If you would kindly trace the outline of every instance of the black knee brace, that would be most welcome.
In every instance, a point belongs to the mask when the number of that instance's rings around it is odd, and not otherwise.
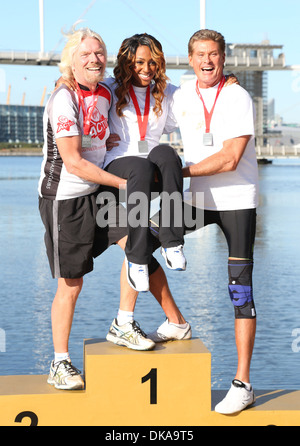
[[[229,260],[228,264],[229,286],[229,294],[234,307],[236,319],[252,319],[256,317],[256,313],[253,298],[252,280],[253,262],[250,260]]]

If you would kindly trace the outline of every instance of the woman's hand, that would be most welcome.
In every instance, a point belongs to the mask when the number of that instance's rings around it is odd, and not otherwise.
[[[71,90],[76,91],[77,88],[76,83],[74,78],[72,79],[65,79],[62,77],[60,77],[56,83],[55,90],[59,88],[60,86],[64,84]]]
[[[110,135],[106,141],[106,147],[107,151],[109,151],[115,147],[119,145],[118,142],[119,140],[120,142],[120,138],[118,134],[110,134]]]
[[[235,75],[231,73],[231,74],[225,76],[226,81],[224,86],[228,86],[234,84],[238,84],[239,86],[239,82],[238,79]]]

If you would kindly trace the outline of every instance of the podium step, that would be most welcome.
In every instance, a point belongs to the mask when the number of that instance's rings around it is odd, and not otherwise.
[[[211,401],[210,383],[211,373],[211,355],[199,338],[191,341],[179,341],[156,345],[155,350],[147,352],[138,352],[106,342],[90,341],[85,342],[85,360],[86,392],[91,400],[98,392],[106,402],[110,400],[110,404],[99,405],[95,406],[95,418],[106,417],[108,425],[114,424],[116,421],[122,425],[188,425],[196,423],[199,419],[198,412],[206,413],[210,411]]]
[[[227,416],[214,413],[214,407],[225,395],[227,391],[211,391],[211,355],[200,339],[195,339],[158,344],[153,351],[141,352],[114,345],[102,339],[88,340],[84,342],[84,365],[85,391],[60,391],[47,384],[47,375],[13,376],[0,376],[0,426],[26,426],[30,425],[47,426],[196,426],[239,425],[285,425],[289,426],[300,425],[300,390],[290,390],[256,391],[257,400],[254,406],[238,414]]]

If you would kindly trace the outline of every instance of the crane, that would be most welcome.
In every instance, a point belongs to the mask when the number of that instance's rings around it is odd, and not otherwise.
[[[41,99],[40,106],[43,106],[44,101],[46,93],[47,87],[45,86],[43,90],[43,93]]]
[[[10,103],[11,88],[11,85],[9,85],[8,90],[7,98],[6,105],[9,105]]]

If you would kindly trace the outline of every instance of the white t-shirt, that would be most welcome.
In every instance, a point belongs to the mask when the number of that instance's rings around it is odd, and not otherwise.
[[[207,146],[203,145],[203,135],[206,131],[204,107],[196,91],[196,78],[183,84],[174,94],[173,114],[179,126],[183,142],[185,164],[189,166],[199,162],[222,149],[224,141],[244,135],[252,135],[247,145],[243,155],[235,171],[226,172],[207,176],[190,177],[190,192],[192,192],[193,204],[208,210],[231,210],[257,208],[258,202],[258,174],[254,136],[254,109],[252,100],[247,91],[237,84],[223,87],[216,103],[211,122],[210,131],[213,135],[213,146]],[[209,112],[214,104],[218,86],[206,89],[200,89],[206,107]],[[204,193],[204,205],[200,196],[199,203],[196,199],[196,192]]]
[[[85,180],[73,174],[68,173],[58,150],[56,141],[60,138],[79,135],[83,135],[83,112],[79,102],[77,93],[70,90],[63,85],[55,91],[49,100],[45,108],[44,117],[44,145],[43,149],[44,159],[42,165],[39,186],[39,195],[45,198],[60,200],[74,198],[90,194],[96,191],[99,185]],[[101,84],[98,91],[98,99],[91,118],[90,139],[83,143],[82,152],[82,157],[102,169],[106,150],[106,140],[109,136],[108,117],[108,113],[111,103],[111,93],[109,89],[106,85]],[[87,113],[93,102],[93,94],[87,89],[82,89],[83,99]]]
[[[139,153],[138,144],[140,137],[136,111],[131,98],[128,104],[123,109],[123,116],[119,117],[116,112],[116,108],[117,98],[114,91],[116,87],[115,78],[108,78],[105,81],[109,86],[113,94],[113,103],[109,113],[109,123],[110,133],[117,133],[121,139],[118,143],[119,145],[106,153],[104,167],[108,165],[114,159],[126,156],[140,156],[147,157],[147,154],[143,154]],[[169,115],[173,94],[177,87],[168,83],[165,92],[165,96],[162,102],[162,113],[158,118],[154,113],[153,109],[155,105],[155,100],[152,94],[153,85],[152,83],[150,93],[150,108],[148,125],[145,139],[148,143],[149,152],[158,144],[163,133],[169,133],[176,129],[173,120],[169,120]],[[133,86],[142,116],[144,116],[146,94],[147,88]]]

